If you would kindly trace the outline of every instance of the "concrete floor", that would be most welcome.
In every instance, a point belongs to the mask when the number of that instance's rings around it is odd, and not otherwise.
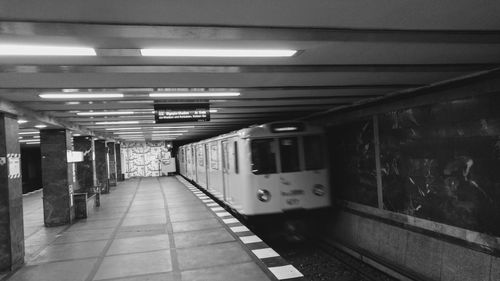
[[[24,197],[26,252],[26,265],[6,279],[11,281],[100,280],[241,280],[274,280],[250,253],[242,242],[233,235],[219,218],[197,197],[174,177],[130,179],[120,184],[107,195],[102,196],[102,206],[97,210],[90,213],[88,219],[79,221],[70,226],[47,228],[43,226],[41,191]]]

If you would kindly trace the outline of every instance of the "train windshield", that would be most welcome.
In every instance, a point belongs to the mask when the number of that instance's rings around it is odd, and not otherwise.
[[[272,139],[257,139],[251,141],[251,150],[252,158],[251,156],[252,164],[252,172],[255,174],[267,174],[276,173],[277,170],[276,165],[276,158],[273,144],[274,140]]]
[[[321,135],[312,135],[310,136],[304,136],[303,141],[304,150],[305,164],[305,169],[308,170],[324,169],[323,148],[323,141]]]
[[[295,172],[300,170],[300,165],[299,158],[298,141],[296,137],[285,137],[279,139],[280,154],[281,162],[281,172],[285,173],[286,172]]]

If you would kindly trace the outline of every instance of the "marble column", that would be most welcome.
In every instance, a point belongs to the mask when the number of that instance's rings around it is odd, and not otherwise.
[[[73,145],[71,136],[69,131],[65,129],[48,129],[44,130],[40,130],[40,142],[42,162],[43,203],[45,227],[58,226],[71,223],[74,219],[73,194],[74,181],[73,164],[68,162],[67,155],[67,150],[73,150]]]
[[[21,266],[24,262],[24,240],[23,217],[22,194],[22,181],[20,173],[20,147],[18,141],[18,127],[17,118],[6,114],[0,113],[0,271],[13,270]]]
[[[105,194],[109,193],[108,173],[107,152],[106,144],[105,140],[94,140],[95,156],[95,166],[96,170],[97,184],[101,186],[101,193]]]
[[[118,181],[122,181],[124,180],[122,175],[121,162],[121,147],[119,143],[116,143],[115,146],[116,159],[117,175],[117,179]]]
[[[77,151],[82,151],[84,156],[83,161],[76,163],[76,177],[78,185],[78,189],[74,193],[88,193],[89,195],[94,193],[94,188],[97,184],[96,171],[95,166],[94,155],[94,144],[92,136],[79,136],[73,138],[74,150]]]
[[[116,159],[115,146],[115,142],[107,142],[108,154],[108,165],[109,173],[108,171],[109,179],[109,185],[112,186],[116,186],[117,184],[117,178]]]

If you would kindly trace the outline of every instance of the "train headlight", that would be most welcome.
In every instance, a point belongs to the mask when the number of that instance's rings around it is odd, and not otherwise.
[[[265,202],[269,201],[271,199],[271,195],[269,191],[265,189],[259,189],[257,192],[257,197],[260,201]]]
[[[313,193],[318,196],[324,196],[326,192],[326,188],[322,185],[321,184],[318,184],[314,185],[313,189]]]

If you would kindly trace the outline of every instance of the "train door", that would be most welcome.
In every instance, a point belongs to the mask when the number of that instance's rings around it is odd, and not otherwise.
[[[225,141],[222,141],[222,172],[223,180],[224,200],[229,203],[230,199],[230,190],[229,181],[230,171],[229,150],[229,143],[227,140],[223,140]]]
[[[204,144],[205,166],[206,184],[206,189],[209,190],[210,186],[209,166],[210,165],[209,158],[209,148],[207,143]]]

